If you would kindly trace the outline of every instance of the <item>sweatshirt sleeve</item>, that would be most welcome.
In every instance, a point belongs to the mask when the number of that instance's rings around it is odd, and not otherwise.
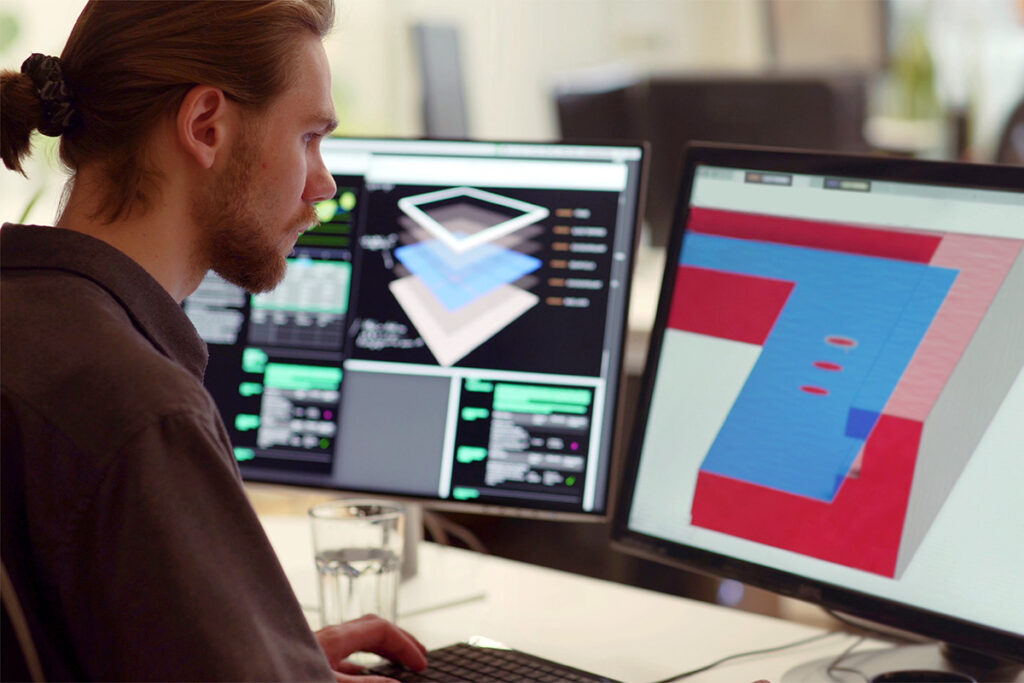
[[[211,417],[200,413],[158,417],[128,440],[110,462],[92,501],[75,513],[67,543],[70,561],[81,563],[59,586],[73,645],[88,677],[98,680],[291,680],[335,680],[247,496]]]

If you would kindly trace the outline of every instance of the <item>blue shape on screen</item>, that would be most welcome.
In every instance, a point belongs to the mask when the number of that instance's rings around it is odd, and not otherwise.
[[[851,407],[848,414],[845,435],[857,439],[867,439],[874,427],[880,415],[879,411],[874,411]]]
[[[701,467],[706,471],[824,501],[832,500],[955,280],[958,271],[917,263],[787,245],[691,233],[681,262],[686,265],[792,281],[796,284],[761,353]],[[842,371],[830,372],[814,367],[815,360],[842,365]],[[852,348],[826,342],[831,335],[854,340]]]
[[[448,310],[456,310],[503,285],[508,284],[538,269],[543,263],[537,258],[492,244],[485,244],[461,253],[455,251],[439,240],[434,239],[395,249],[395,255],[402,264],[421,279]]]

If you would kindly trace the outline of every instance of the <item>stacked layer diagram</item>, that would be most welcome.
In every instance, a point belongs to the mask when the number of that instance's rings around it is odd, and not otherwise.
[[[529,291],[529,275],[541,267],[542,261],[526,252],[537,250],[533,241],[543,230],[537,223],[548,217],[549,211],[544,207],[473,187],[463,186],[433,191],[399,199],[402,246],[395,249],[397,278],[389,284],[390,290],[441,366],[452,366],[539,303],[538,296]]]

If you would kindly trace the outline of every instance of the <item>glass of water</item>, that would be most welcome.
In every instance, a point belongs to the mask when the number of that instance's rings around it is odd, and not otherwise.
[[[343,498],[314,506],[309,510],[312,526],[316,564],[318,572],[321,625],[326,626],[340,623],[372,613],[394,622],[397,616],[397,596],[401,573],[405,516],[401,505],[387,500],[357,498]]]

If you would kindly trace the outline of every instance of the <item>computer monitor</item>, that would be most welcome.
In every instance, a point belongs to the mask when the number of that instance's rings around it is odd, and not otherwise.
[[[250,295],[211,273],[183,306],[211,350],[205,382],[222,412],[244,479],[412,498],[455,509],[538,517],[599,520],[607,516],[608,486],[644,160],[642,145],[579,145],[387,139],[326,139],[322,155],[338,186],[335,197],[316,206],[322,224],[300,236],[282,283],[270,293]]]
[[[689,148],[632,443],[613,524],[615,547],[668,563],[739,581],[975,651],[1024,662],[1024,494],[1024,169],[697,144]]]

